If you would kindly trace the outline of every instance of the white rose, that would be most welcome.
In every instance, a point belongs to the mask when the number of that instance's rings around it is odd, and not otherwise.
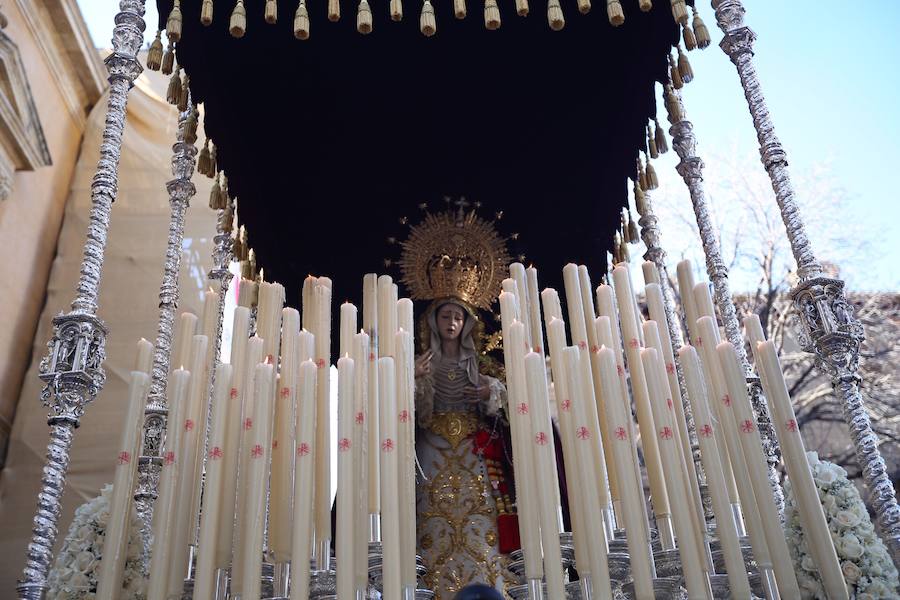
[[[814,476],[816,483],[826,486],[831,484],[837,479],[837,475],[831,469],[823,468],[822,469],[818,469]]]
[[[84,573],[89,571],[92,567],[95,561],[95,556],[89,552],[83,551],[75,556],[74,566],[77,570]]]
[[[829,495],[824,498],[823,503],[824,508],[828,512],[834,512],[837,508],[837,504],[836,500],[833,496]]]
[[[846,510],[842,510],[837,513],[835,517],[836,521],[843,527],[854,527],[859,521],[858,517],[851,511]]]
[[[886,597],[890,591],[887,587],[882,581],[878,580],[874,580],[871,585],[867,588],[866,592],[876,597]]]
[[[813,572],[817,571],[816,565],[812,559],[809,555],[804,555],[801,561],[801,566],[805,571]]]
[[[87,590],[90,585],[90,581],[87,576],[83,573],[75,572],[69,580],[67,587],[73,590]]]
[[[844,556],[852,560],[860,558],[864,552],[863,546],[857,541],[844,539],[841,546],[842,553]]]
[[[841,567],[843,574],[845,578],[848,583],[855,583],[859,578],[861,574],[861,569],[857,565],[852,562],[848,561],[841,562]]]

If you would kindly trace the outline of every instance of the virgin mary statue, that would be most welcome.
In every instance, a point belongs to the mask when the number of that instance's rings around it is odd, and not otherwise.
[[[518,546],[517,527],[512,510],[508,444],[504,444],[508,429],[505,413],[507,391],[501,380],[490,375],[483,347],[484,326],[478,310],[489,310],[499,293],[509,260],[505,244],[492,225],[461,206],[459,210],[427,215],[422,224],[413,227],[408,241],[404,243],[401,264],[405,285],[414,299],[431,301],[422,318],[419,329],[421,353],[416,358],[416,452],[422,470],[417,485],[417,546],[428,568],[427,586],[435,592],[436,600],[452,600],[459,590],[470,584],[485,584],[504,592],[508,582],[505,554]]]

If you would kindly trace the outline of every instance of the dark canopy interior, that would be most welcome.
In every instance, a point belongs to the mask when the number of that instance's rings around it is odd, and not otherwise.
[[[639,148],[645,146],[645,126],[655,112],[655,83],[667,78],[667,53],[679,36],[667,0],[657,0],[650,13],[639,12],[636,0],[622,0],[626,22],[616,29],[607,22],[605,0],[594,0],[594,11],[581,16],[572,0],[563,0],[566,27],[557,33],[548,28],[545,3],[532,1],[530,17],[517,17],[512,0],[501,0],[502,27],[496,31],[485,30],[482,3],[469,0],[466,20],[454,19],[450,0],[436,0],[437,34],[428,39],[419,32],[420,1],[405,0],[403,21],[391,22],[386,0],[371,1],[375,31],[365,36],[356,32],[356,2],[342,1],[342,20],[329,23],[324,0],[310,4],[311,38],[300,42],[291,34],[296,1],[278,0],[278,24],[264,23],[264,0],[246,0],[247,32],[240,40],[228,34],[228,20],[235,1],[216,1],[212,26],[204,27],[199,20],[200,0],[181,1],[185,28],[175,56],[188,75],[194,100],[204,104],[206,133],[217,143],[219,168],[227,172],[231,194],[239,198],[239,215],[268,279],[283,282],[294,305],[303,279],[309,272],[334,277],[336,300],[356,299],[364,272],[391,272],[382,261],[398,255],[386,238],[406,236],[400,217],[416,222],[421,202],[442,209],[444,196],[482,202],[485,217],[503,209],[501,232],[521,234],[510,252],[539,267],[544,285],[561,285],[561,267],[570,260],[588,264],[596,279],[605,269],[605,252],[611,245]],[[161,28],[173,2],[160,0]]]

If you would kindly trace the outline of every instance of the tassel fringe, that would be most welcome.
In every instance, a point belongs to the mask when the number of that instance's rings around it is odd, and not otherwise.
[[[237,2],[230,18],[229,31],[232,36],[236,38],[240,38],[244,36],[246,32],[247,21],[246,14],[246,10],[244,6],[243,0],[237,0]]]
[[[214,210],[218,209],[220,194],[221,196],[221,187],[219,181],[219,176],[214,177],[212,187],[210,192],[209,201],[209,207]]]
[[[674,20],[680,25],[686,25],[688,21],[688,16],[686,6],[684,0],[671,0],[671,7]]]
[[[488,30],[497,30],[501,25],[501,20],[498,6],[496,0],[485,0],[484,17],[485,25]]]
[[[336,22],[340,19],[341,13],[340,4],[339,0],[328,0],[328,20],[332,22]]]
[[[629,218],[627,228],[628,235],[631,239],[630,240],[631,243],[638,243],[640,240],[640,236],[635,222],[629,212]]]
[[[559,31],[563,29],[565,25],[565,20],[559,0],[548,0],[547,14],[548,24],[553,31]]]
[[[206,173],[207,177],[214,177],[217,170],[217,153],[215,143],[210,140],[209,144],[210,148],[210,152],[209,165],[208,169]]]
[[[294,29],[295,38],[302,40],[307,40],[310,35],[310,22],[307,8],[304,1],[301,0],[295,13],[293,30]]]
[[[464,19],[467,15],[467,9],[465,0],[454,0],[453,2],[454,14],[457,19]]]
[[[682,50],[680,46],[678,48],[678,71],[683,82],[686,83],[690,83],[694,78],[694,74],[691,66],[686,54]]]
[[[644,193],[637,182],[635,182],[634,187],[635,206],[638,213],[642,216],[646,214],[647,210],[646,198]]]
[[[658,158],[659,154],[654,136],[652,134],[649,124],[646,129],[647,144],[649,156],[654,159]]]
[[[658,153],[661,154],[667,153],[669,149],[665,133],[659,124],[658,120],[654,120],[655,126],[655,143]]]
[[[201,7],[201,13],[200,20],[202,25],[207,26],[211,25],[213,19],[213,15],[214,9],[213,0],[203,0]]]
[[[277,21],[277,4],[276,0],[267,0],[265,5],[264,14],[264,19],[267,24],[275,24]]]
[[[208,173],[210,166],[210,151],[209,149],[210,141],[208,138],[205,142],[198,155],[197,164],[197,172],[204,175]]]
[[[680,102],[672,86],[666,86],[666,96],[665,101],[669,122],[673,124],[679,122],[683,119],[683,114]]]
[[[178,98],[177,107],[179,111],[183,111],[187,110],[189,93],[189,78],[185,73],[180,89],[180,94]]]
[[[390,0],[390,13],[392,21],[401,21],[403,17],[403,11],[402,0]]]
[[[697,46],[697,42],[693,32],[691,28],[686,24],[682,26],[682,37],[685,47],[686,51],[693,51]]]
[[[695,7],[693,8],[693,32],[696,39],[697,45],[700,49],[706,49],[711,43],[710,33]]]
[[[681,89],[684,84],[682,79],[677,65],[675,60],[671,54],[668,57],[670,68],[670,77],[672,86],[676,89]]]
[[[638,158],[636,164],[637,176],[637,180],[639,185],[642,190],[648,190],[646,175],[640,158]]]
[[[174,52],[170,43],[167,48],[163,56],[160,70],[163,75],[171,75],[173,72],[175,60]]]
[[[184,139],[185,143],[192,145],[196,143],[197,139],[197,133],[199,114],[196,109],[192,110],[185,123],[185,128]]]
[[[149,49],[147,58],[146,65],[149,70],[156,71],[160,70],[163,54],[163,48],[161,40],[161,30],[158,30],[157,34]]]
[[[373,29],[373,22],[371,9],[367,0],[361,0],[358,6],[357,19],[357,31],[363,35],[370,33]]]
[[[433,36],[436,32],[436,23],[435,14],[433,6],[429,0],[425,0],[423,4],[420,16],[420,32],[427,37]]]
[[[180,0],[175,0],[173,7],[168,17],[166,25],[167,36],[170,41],[174,43],[178,42],[181,36],[183,23],[182,14],[180,6]]]
[[[523,17],[527,16],[530,12],[530,8],[528,0],[516,0],[516,11],[518,16]]]
[[[607,13],[610,24],[617,27],[622,25],[625,21],[624,14],[620,0],[607,0]]]
[[[642,12],[649,12],[652,8],[652,1],[650,0],[639,0],[639,7]]]
[[[167,88],[166,99],[168,103],[174,106],[178,104],[181,94],[181,85],[180,66],[178,66],[172,74]]]
[[[652,190],[657,189],[659,185],[658,178],[656,172],[654,168],[648,158],[646,161],[646,173],[647,189]]]
[[[577,5],[578,10],[580,14],[587,14],[591,11],[592,7],[591,0],[578,0]]]

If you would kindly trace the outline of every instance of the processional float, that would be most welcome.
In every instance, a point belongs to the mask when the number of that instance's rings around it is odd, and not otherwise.
[[[814,490],[777,357],[756,320],[743,322],[756,367],[751,366],[707,204],[695,136],[679,91],[694,75],[680,44],[663,87],[673,147],[696,214],[711,286],[694,282],[690,264],[678,264],[682,315],[676,305],[651,199],[657,176],[649,160],[669,146],[660,123],[648,124],[644,160],[636,165],[634,195],[640,232],[627,212],[614,247],[615,263],[627,258],[626,241],[645,240],[644,289],[650,319],[640,317],[629,272],[621,265],[594,291],[586,269],[570,264],[564,269],[566,315],[554,289],[537,296],[537,275],[514,263],[500,298],[515,459],[539,472],[554,469],[545,356],[549,351],[567,473],[574,531],[562,532],[552,486],[529,488],[528,476],[517,480],[522,546],[512,565],[524,584],[510,591],[514,597],[662,597],[752,597],[795,597],[798,592],[781,530],[783,496],[775,466],[782,460],[801,500],[804,522],[829,598],[847,594]],[[122,453],[139,454],[133,499],[146,531],[180,541],[169,556],[146,549],[152,594],[172,595],[172,579],[153,563],[176,569],[176,588],[195,597],[322,597],[359,598],[382,592],[386,598],[428,597],[427,590],[416,590],[418,565],[397,511],[408,510],[413,473],[411,404],[412,310],[388,278],[366,277],[361,335],[355,309],[342,307],[338,392],[339,403],[338,468],[342,482],[369,471],[367,494],[339,499],[337,532],[331,531],[328,466],[321,459],[304,471],[301,458],[333,450],[324,421],[328,418],[331,304],[330,279],[313,277],[304,285],[302,317],[284,304],[284,289],[258,278],[245,232],[233,229],[235,207],[211,142],[196,150],[199,112],[191,99],[189,78],[174,61],[182,27],[180,0],[176,0],[166,24],[169,47],[163,52],[160,32],[149,49],[148,66],[173,75],[167,97],[181,112],[168,189],[172,209],[154,350],[144,345],[130,394],[145,404],[140,446],[134,438]],[[137,59],[145,25],[143,0],[121,0],[108,64],[110,93],[81,272],[71,311],[53,318],[54,334],[39,368],[51,437],[19,597],[37,599],[45,595],[73,434],[88,404],[102,388],[106,327],[97,316],[99,288],[129,91],[141,69]],[[751,56],[755,34],[743,24],[744,7],[738,0],[720,0],[712,4],[724,37],[721,46],[737,68],[801,279],[791,294],[801,323],[800,342],[838,390],[881,533],[896,564],[900,551],[900,511],[859,390],[858,351],[863,335],[839,280],[822,276],[796,206],[784,151],[775,135]],[[216,179],[211,204],[220,214],[203,318],[182,317],[176,330],[181,244],[194,168]],[[662,8],[640,0],[639,10],[671,10],[687,51],[710,44],[709,34],[695,8],[677,0]],[[231,365],[220,363],[224,303],[234,258],[243,265]],[[276,431],[273,414],[305,394],[310,412],[295,420],[296,432]],[[201,492],[201,480],[233,487],[236,472],[263,493],[242,498]],[[421,33],[435,36],[438,26],[430,0],[424,0],[419,17]],[[248,25],[243,0],[230,13],[229,32],[240,38]],[[297,39],[309,38],[310,16],[302,0],[292,22]],[[348,522],[365,543],[338,543],[337,565],[331,558],[331,538],[345,536]],[[247,394],[259,398],[250,414],[226,410],[229,401]],[[292,522],[292,537],[271,523],[299,507],[310,512]],[[560,2],[549,0],[546,13],[551,30],[565,28]],[[610,25],[627,26],[621,1],[606,1]],[[485,27],[500,29],[500,13],[495,0],[485,0]],[[371,6],[359,2],[356,29],[372,32]],[[348,430],[384,422],[380,436],[353,438]],[[108,568],[100,594],[115,598],[115,569]],[[644,502],[639,446],[652,495],[650,512]],[[254,440],[246,457],[227,441],[243,437]],[[204,554],[204,537],[214,534],[227,542]],[[190,506],[162,519],[159,502],[175,508],[181,500]],[[202,0],[201,21],[212,23],[213,1]],[[391,0],[391,19],[402,19],[401,0]],[[340,18],[340,3],[329,1],[328,19]],[[266,0],[266,21],[276,19],[275,1]],[[454,1],[457,19],[467,15],[464,0]],[[190,469],[166,469],[190,455]],[[528,14],[527,0],[516,1],[518,15]],[[385,484],[399,500],[385,505]],[[354,564],[352,578],[340,573],[345,564]],[[581,576],[567,582],[571,567]]]

